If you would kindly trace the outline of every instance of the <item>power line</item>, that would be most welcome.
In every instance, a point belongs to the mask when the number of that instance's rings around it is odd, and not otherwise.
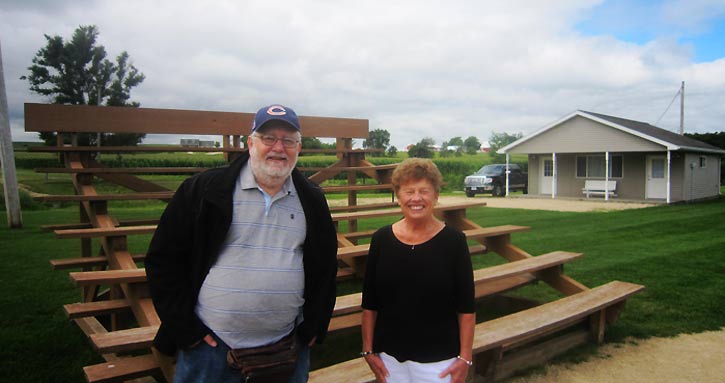
[[[675,95],[665,110],[655,123],[654,125],[657,126],[661,120],[667,112],[675,100],[680,94],[682,90],[682,88],[679,88]]]

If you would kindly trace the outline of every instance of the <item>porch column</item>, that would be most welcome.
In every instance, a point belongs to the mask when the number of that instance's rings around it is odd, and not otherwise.
[[[557,189],[556,189],[558,173],[557,169],[556,152],[552,152],[552,176],[553,174],[552,181],[552,198],[555,198],[557,193]]]
[[[668,205],[671,201],[671,179],[670,181],[671,175],[671,152],[668,148],[667,153],[667,163],[666,184],[666,202]]]
[[[605,201],[609,200],[608,186],[609,180],[609,153],[607,150],[605,153]]]
[[[506,166],[505,170],[506,178],[506,194],[505,192],[506,197],[509,197],[509,176],[510,172],[509,167],[510,155],[507,151],[506,156]]]

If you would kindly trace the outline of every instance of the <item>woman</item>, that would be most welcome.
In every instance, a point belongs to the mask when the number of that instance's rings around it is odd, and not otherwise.
[[[472,347],[475,322],[473,272],[465,235],[458,230],[447,226],[433,215],[442,183],[441,174],[431,160],[413,158],[403,161],[392,174],[392,184],[404,216],[402,220],[379,229],[372,237],[363,289],[362,318],[363,356],[380,383],[456,382],[464,382],[472,360]]]

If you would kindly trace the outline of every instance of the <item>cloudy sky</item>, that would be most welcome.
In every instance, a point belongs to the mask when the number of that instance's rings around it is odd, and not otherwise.
[[[685,131],[698,133],[725,131],[725,0],[626,0],[380,1],[340,0],[239,1],[135,0],[114,1],[0,0],[0,40],[13,139],[17,141],[37,140],[35,135],[23,131],[23,103],[49,101],[28,91],[28,82],[21,80],[37,51],[46,45],[45,34],[69,39],[78,25],[96,25],[100,32],[99,40],[112,60],[124,49],[147,79],[131,93],[143,107],[248,112],[274,102],[292,106],[300,115],[362,118],[370,120],[370,128],[390,131],[392,144],[401,148],[431,136],[438,144],[455,136],[475,136],[486,142],[493,132],[530,133],[578,109],[644,121],[676,132],[679,128],[679,99],[671,103],[685,80]],[[153,136],[145,142],[178,142],[178,137]]]

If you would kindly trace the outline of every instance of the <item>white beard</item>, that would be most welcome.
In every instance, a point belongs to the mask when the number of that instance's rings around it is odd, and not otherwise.
[[[257,153],[256,149],[253,145],[250,149],[250,165],[256,180],[260,184],[273,187],[282,185],[286,180],[290,176],[296,162],[296,158],[288,158],[288,165],[281,165],[271,164],[263,158],[258,158],[259,154]],[[273,155],[272,153],[268,153],[268,156]]]

